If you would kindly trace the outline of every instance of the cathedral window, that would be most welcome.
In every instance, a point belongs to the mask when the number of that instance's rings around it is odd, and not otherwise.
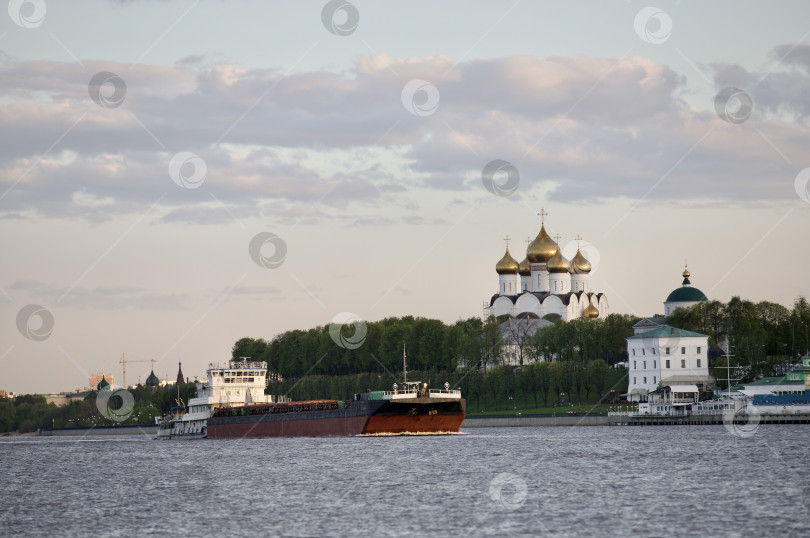
[[[644,348],[642,348],[642,354],[645,355],[646,355],[646,349]]]
[[[681,347],[681,354],[685,354],[685,347]]]
[[[665,366],[666,368],[670,368],[670,360],[666,360]]]
[[[666,354],[669,355],[670,353],[670,347],[666,347],[665,350]]]
[[[633,356],[635,356],[635,348],[632,349]]]
[[[635,376],[633,379],[633,383],[636,384],[637,384],[637,379]]]
[[[646,360],[644,361],[643,362],[643,368],[645,369],[647,368],[647,364]]]
[[[701,366],[701,359],[698,358],[697,361],[697,367],[700,368]]]
[[[656,383],[657,381],[657,379],[655,375],[653,378],[653,383]]]
[[[686,361],[687,360],[683,359],[681,361],[681,368],[686,368]]]
[[[636,361],[633,361],[633,368],[634,370],[637,369],[637,365]]]
[[[697,348],[697,353],[700,354],[701,352],[701,348],[699,345]]]
[[[657,367],[657,361],[653,361],[653,368],[656,369]]]
[[[643,381],[646,385],[647,381],[647,379],[646,375],[643,379]]]

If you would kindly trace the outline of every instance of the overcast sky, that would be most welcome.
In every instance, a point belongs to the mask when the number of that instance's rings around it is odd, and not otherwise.
[[[31,393],[83,388],[90,372],[112,372],[120,384],[122,352],[132,360],[157,360],[156,373],[173,379],[180,359],[186,376],[203,376],[207,362],[227,360],[233,342],[243,336],[271,338],[284,330],[324,325],[345,311],[369,320],[409,314],[452,321],[482,314],[482,303],[498,290],[495,268],[509,234],[515,258],[524,258],[526,240],[539,232],[539,208],[547,210],[546,228],[570,249],[581,234],[597,262],[591,288],[607,294],[612,312],[648,315],[662,312],[664,297],[678,285],[687,258],[693,283],[713,299],[773,300],[788,306],[808,289],[810,203],[808,142],[810,105],[810,5],[805,2],[571,2],[376,2],[155,1],[12,2],[0,25],[0,389]],[[494,159],[510,163],[487,190],[481,172]],[[145,381],[149,363],[130,363],[127,382]]]

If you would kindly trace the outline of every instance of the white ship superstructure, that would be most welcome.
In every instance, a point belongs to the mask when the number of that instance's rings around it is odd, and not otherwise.
[[[207,421],[215,408],[265,403],[275,403],[274,396],[265,394],[267,367],[267,362],[251,362],[245,360],[226,363],[209,363],[205,382],[197,382],[196,396],[190,399],[187,405],[157,420],[160,426],[158,438],[185,437],[205,437],[207,433]]]

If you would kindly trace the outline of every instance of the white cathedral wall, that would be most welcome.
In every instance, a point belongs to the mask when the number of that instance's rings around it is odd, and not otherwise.
[[[546,264],[531,264],[531,286],[529,291],[538,292],[545,292],[549,291],[549,274],[546,268]]]
[[[553,295],[549,296],[543,301],[542,306],[544,311],[543,315],[554,314],[558,314],[563,320],[568,321],[568,312],[567,308],[558,297]]]
[[[570,289],[570,275],[567,273],[549,273],[549,292],[557,294],[562,294],[567,293]]]
[[[499,275],[499,295],[517,295],[521,293],[519,286],[518,278],[518,274],[508,274],[504,275]]]
[[[520,296],[514,305],[516,314],[519,314],[525,312],[531,312],[542,318],[545,314],[541,304],[537,297],[529,293]]]
[[[570,276],[571,280],[571,291],[576,292],[582,291],[587,292],[589,291],[589,275],[585,274],[573,274]]]
[[[527,276],[520,275],[521,291],[522,292],[529,291],[531,283],[531,275],[527,275]]]
[[[505,297],[500,297],[495,300],[490,308],[490,315],[496,316],[496,317],[507,314],[512,314],[513,312],[514,306],[511,300]]]

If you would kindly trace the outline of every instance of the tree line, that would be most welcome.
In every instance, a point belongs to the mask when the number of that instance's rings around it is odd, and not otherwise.
[[[491,316],[486,320],[475,317],[447,324],[439,320],[407,316],[364,323],[365,338],[357,348],[343,347],[333,339],[329,326],[320,326],[305,330],[286,331],[269,340],[246,337],[237,341],[232,348],[232,358],[248,357],[267,362],[269,371],[285,377],[297,378],[306,375],[347,375],[369,373],[401,372],[403,367],[403,344],[407,355],[407,368],[415,370],[454,371],[458,369],[483,370],[508,363],[506,354],[511,351],[504,346],[508,336],[502,328],[505,318],[497,319]],[[598,359],[612,365],[627,358],[625,338],[632,335],[632,325],[640,318],[612,313],[604,319],[578,319],[565,323],[560,322],[539,331],[533,338],[521,333],[525,320],[515,320],[507,329],[518,343],[518,365],[529,364],[544,359],[585,361]],[[357,326],[347,325],[340,329],[346,342],[357,336]]]
[[[93,391],[84,398],[76,400],[65,406],[58,406],[53,403],[48,404],[44,396],[36,395],[20,395],[13,400],[8,398],[0,399],[0,433],[11,432],[28,433],[39,429],[100,426],[118,424],[155,424],[155,417],[161,416],[172,408],[178,395],[177,387],[172,386],[159,388],[153,392],[152,387],[140,386],[128,391],[133,395],[134,405],[126,420],[118,421],[105,417],[96,404],[97,392]],[[180,387],[180,396],[184,402],[195,395],[195,383],[186,383]],[[122,409],[123,401],[120,396],[113,396],[108,403],[112,410]]]

